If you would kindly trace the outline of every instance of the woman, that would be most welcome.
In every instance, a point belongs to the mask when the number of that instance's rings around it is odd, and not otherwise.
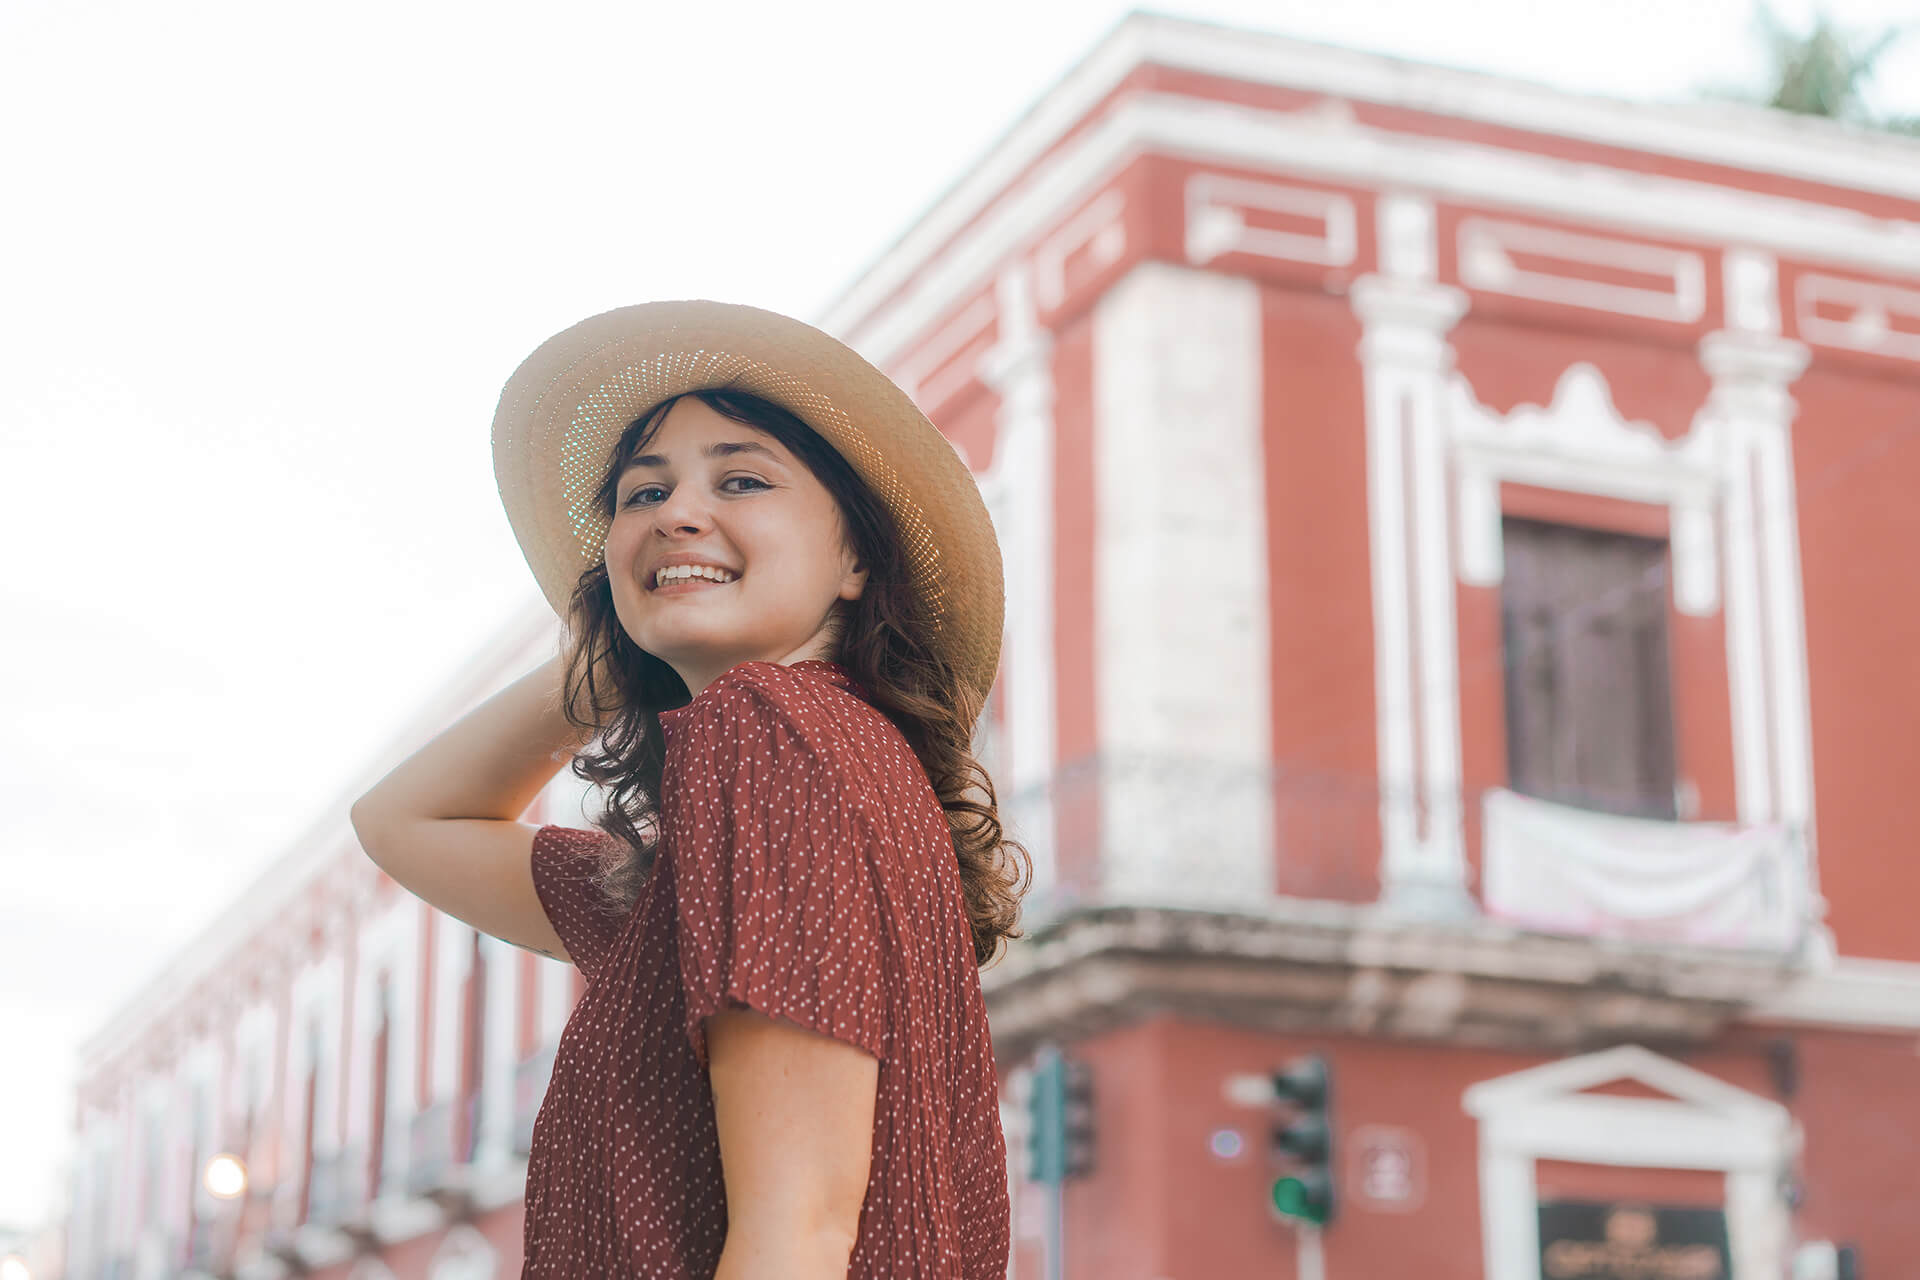
[[[1002,603],[999,551],[976,485],[957,453],[897,387],[845,345],[804,323],[755,308],[700,301],[643,304],[592,317],[544,343],[506,384],[494,426],[496,472],[513,531],[568,636],[560,655],[495,695],[394,770],[354,805],[353,822],[369,855],[406,889],[483,931],[576,965],[588,982],[563,1031],[529,1153],[524,1277],[1004,1277],[1009,1245],[1006,1161],[992,1052],[977,970],[1014,931],[1024,848],[1002,834],[991,780],[971,755],[972,734],[997,666]],[[594,829],[517,822],[570,753],[575,774],[602,786],[609,805]]]

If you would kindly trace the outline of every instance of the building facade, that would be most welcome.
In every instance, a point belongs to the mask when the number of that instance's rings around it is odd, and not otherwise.
[[[1525,1279],[1660,1273],[1772,1280],[1920,1267],[1920,1219],[1904,1210],[1904,1174],[1920,1144],[1920,941],[1904,916],[1920,880],[1902,856],[1920,693],[1907,665],[1920,629],[1911,583],[1920,411],[1920,144],[1751,109],[1632,106],[1156,15],[1124,20],[820,318],[910,391],[979,475],[1006,554],[1004,661],[981,739],[1010,825],[1036,860],[1022,940],[984,975],[1006,1095],[1018,1279],[1045,1277],[1058,1221],[1064,1277],[1181,1280],[1220,1276]],[[69,1253],[74,1277],[172,1275],[231,1246],[245,1276],[508,1276],[516,1271],[525,1138],[577,981],[570,970],[467,931],[396,890],[353,846],[344,805],[88,1050]],[[1272,1110],[1245,1083],[1310,1052],[1332,1069],[1336,1214],[1315,1232],[1270,1211]],[[1054,1046],[1091,1070],[1095,1161],[1053,1201],[1024,1175],[1025,1100],[1035,1053]],[[546,654],[551,620],[536,609],[423,714],[421,737]],[[193,1189],[191,1170],[223,1145],[249,1154],[256,1194],[230,1214]],[[575,782],[541,801],[548,820],[584,822]]]

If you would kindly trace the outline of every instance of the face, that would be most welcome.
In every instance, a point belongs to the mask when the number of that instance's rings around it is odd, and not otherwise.
[[[614,513],[604,547],[612,598],[620,622],[634,643],[671,665],[694,695],[732,666],[751,659],[783,663],[832,656],[827,626],[836,602],[860,597],[868,574],[846,546],[838,504],[818,479],[773,436],[722,415],[693,396],[680,398],[617,482]],[[655,575],[663,566],[691,562],[728,571],[722,583],[697,576],[659,584]]]

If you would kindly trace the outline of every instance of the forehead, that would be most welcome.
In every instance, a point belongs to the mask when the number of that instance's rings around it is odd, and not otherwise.
[[[791,453],[770,433],[724,416],[700,401],[690,397],[677,401],[642,444],[637,442],[620,468],[622,474],[636,469],[670,467],[676,463],[690,464],[702,457],[723,460],[737,456],[790,466]]]

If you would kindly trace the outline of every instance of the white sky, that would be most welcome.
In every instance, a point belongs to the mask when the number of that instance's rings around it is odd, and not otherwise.
[[[66,1152],[74,1050],[358,775],[449,671],[537,595],[497,503],[487,437],[500,384],[537,342],[585,315],[632,301],[694,295],[750,302],[810,319],[1126,12],[1107,0],[971,0],[965,7],[878,3],[340,3],[298,6],[201,0],[5,0],[0,18],[0,622],[0,1223],[28,1227],[55,1211]],[[1542,80],[1569,89],[1660,100],[1757,76],[1761,63],[1745,0],[1343,0],[1170,1],[1159,10]],[[1920,33],[1884,62],[1879,109],[1920,114]],[[1862,28],[1920,17],[1920,1],[1833,0],[1831,13]],[[1809,0],[1778,0],[1790,22],[1809,18]]]

